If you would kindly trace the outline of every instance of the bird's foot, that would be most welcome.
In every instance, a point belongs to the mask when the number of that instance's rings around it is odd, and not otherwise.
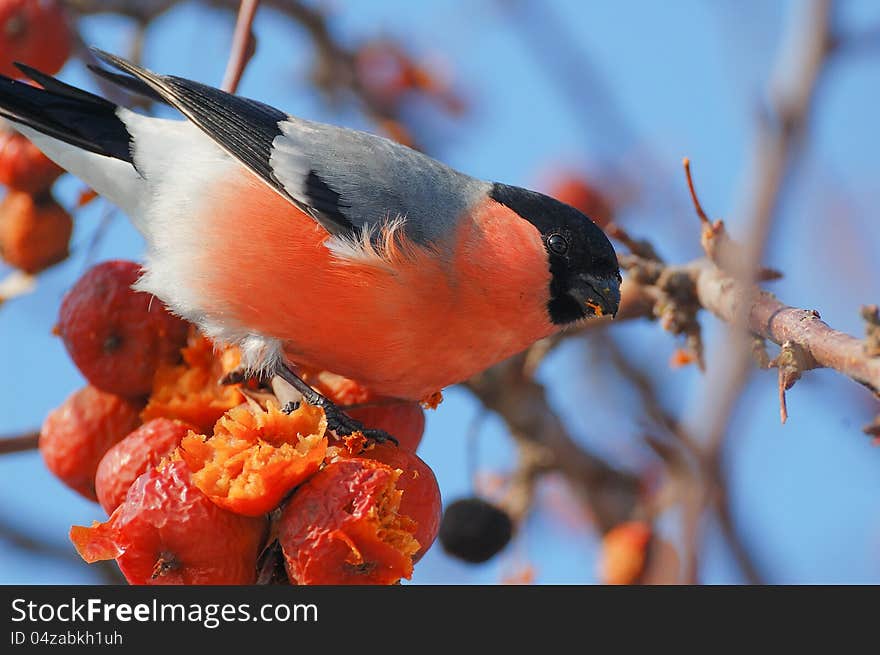
[[[328,429],[334,432],[341,438],[356,433],[360,433],[369,441],[376,443],[390,442],[399,446],[397,439],[383,430],[367,428],[359,421],[351,417],[332,401],[312,388],[282,363],[278,369],[276,374],[290,384],[301,394],[303,399],[307,404],[321,408],[326,415]],[[289,402],[283,407],[283,411],[290,413],[299,407],[299,402]]]
[[[288,401],[282,406],[281,411],[286,414],[290,414],[296,411],[302,404],[298,401]]]
[[[334,431],[338,436],[347,436],[359,432],[368,440],[377,443],[383,443],[390,442],[395,445],[399,445],[397,439],[385,431],[377,429],[367,428],[359,421],[352,418],[331,401],[322,396],[327,403],[320,405],[324,411],[328,424],[328,428]]]

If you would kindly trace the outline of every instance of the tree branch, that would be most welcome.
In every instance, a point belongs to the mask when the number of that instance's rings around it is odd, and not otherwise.
[[[624,266],[629,268],[630,273],[625,282],[627,293],[634,301],[626,313],[626,319],[654,318],[660,310],[646,301],[652,299],[660,305],[669,302],[655,283],[662,277],[674,275],[686,276],[693,284],[693,301],[728,324],[742,319],[748,331],[780,346],[790,342],[802,348],[809,357],[807,368],[829,368],[841,373],[875,392],[880,391],[880,357],[873,356],[865,340],[834,329],[822,320],[815,310],[801,309],[790,306],[755,285],[745,285],[704,258],[682,265],[668,265],[642,259],[631,254],[621,257]],[[587,329],[600,321],[591,321],[582,328]]]
[[[870,357],[863,340],[834,329],[824,322],[816,311],[791,307],[780,301],[772,294],[744,285],[718,269],[700,262],[692,271],[700,304],[724,321],[732,322],[742,315],[750,331],[781,346],[788,341],[799,346],[809,355],[808,368],[822,367],[833,369],[862,384],[874,392],[880,391],[880,357]]]

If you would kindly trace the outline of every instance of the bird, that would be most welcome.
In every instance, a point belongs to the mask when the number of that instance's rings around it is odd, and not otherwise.
[[[533,342],[596,316],[617,314],[621,277],[615,249],[603,231],[579,210],[536,191],[466,175],[416,150],[377,135],[299,118],[265,104],[181,77],[160,75],[110,53],[92,49],[100,65],[90,66],[95,73],[126,90],[172,106],[183,118],[161,118],[134,111],[22,64],[16,66],[37,85],[0,76],[0,114],[53,160],[124,211],[146,240],[143,273],[134,288],[155,295],[174,313],[194,323],[212,340],[240,347],[243,367],[253,375],[279,375],[303,394],[307,402],[325,407],[329,420],[342,435],[363,427],[302,381],[296,367],[324,370],[355,380],[378,395],[419,402],[529,347]]]

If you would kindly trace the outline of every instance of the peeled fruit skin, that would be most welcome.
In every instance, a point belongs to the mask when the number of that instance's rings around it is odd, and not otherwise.
[[[0,132],[0,183],[15,190],[35,194],[45,192],[64,171],[52,161],[29,140],[20,133],[11,131]]]
[[[63,298],[59,314],[58,331],[72,360],[91,384],[106,391],[128,397],[143,397],[151,391],[156,370],[163,363],[173,363],[178,360],[189,330],[188,323],[168,313],[159,300],[149,294],[130,289],[140,274],[139,264],[126,261],[108,261],[95,266],[85,273]]]
[[[109,515],[124,501],[128,490],[137,478],[150,468],[157,466],[163,458],[171,454],[177,448],[182,438],[193,428],[188,424],[173,420],[160,418],[147,421],[109,449],[99,463],[95,477],[95,485],[97,500]]]
[[[512,521],[506,512],[479,498],[464,498],[454,502],[446,508],[440,527],[439,538],[442,546],[448,554],[471,563],[483,563],[502,550],[511,539],[513,528]]]
[[[415,563],[426,553],[436,539],[439,529],[442,512],[441,494],[435,475],[428,465],[415,454],[389,443],[380,443],[358,456],[381,462],[402,471],[395,486],[403,492],[398,512],[414,520],[417,524],[414,536],[421,546],[412,559]]]
[[[412,557],[420,547],[412,535],[415,529],[413,521],[396,513],[401,494],[394,486],[400,473],[379,462],[360,458],[333,461],[297,489],[281,514],[277,529],[278,540],[281,545],[289,578],[295,584],[393,584],[412,575],[413,566]]]
[[[42,427],[39,440],[39,447],[48,469],[64,483],[90,500],[97,500],[95,489],[95,477],[98,466],[107,451],[131,432],[140,424],[139,412],[143,408],[141,404],[87,386],[73,394],[47,416]]]
[[[176,455],[186,463],[192,473],[193,483],[214,502],[225,509],[248,516],[258,516],[269,512],[278,506],[286,495],[316,472],[324,460],[327,449],[326,420],[323,410],[306,404],[289,413],[282,412],[276,403],[270,403],[266,410],[256,405],[242,405],[227,412],[215,425],[211,436],[192,433],[183,438]]]
[[[235,369],[240,361],[240,352],[235,348],[228,348],[219,353],[210,340],[192,330],[186,346],[180,351],[183,361],[179,364],[161,363],[153,379],[153,389],[142,417],[145,421],[157,417],[177,419],[194,425],[197,432],[210,434],[216,421],[220,419],[225,412],[242,403],[244,398],[237,385],[220,383],[224,375]]]
[[[8,264],[30,274],[37,273],[66,258],[68,254],[68,246],[73,227],[72,217],[49,195],[33,196],[26,192],[10,190],[0,205],[0,255]]]
[[[257,558],[266,536],[267,524],[265,517],[244,517],[221,509],[192,485],[186,464],[179,462],[168,462],[141,475],[130,488],[124,501],[104,524],[95,523],[92,527],[73,526],[70,537],[82,558],[89,563],[114,558],[126,579],[130,584],[160,584],[239,585],[255,583]]]
[[[0,5],[0,74],[19,78],[23,73],[12,64],[17,61],[27,64],[47,74],[54,74],[63,66],[70,53],[72,38],[70,29],[65,20],[63,11],[58,0],[1,0]]]

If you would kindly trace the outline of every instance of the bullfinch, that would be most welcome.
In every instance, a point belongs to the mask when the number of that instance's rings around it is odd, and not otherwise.
[[[171,120],[142,115],[20,64],[19,68],[42,88],[0,77],[0,113],[52,159],[126,212],[147,244],[144,272],[135,288],[156,295],[173,312],[199,326],[211,338],[240,347],[244,364],[253,374],[280,375],[304,394],[307,402],[323,406],[336,430],[347,433],[361,427],[306,385],[291,369],[292,364],[330,371],[358,381],[377,394],[419,401],[524,349],[537,340],[590,316],[617,313],[621,278],[615,251],[602,230],[580,211],[540,193],[465,175],[419,152],[379,136],[297,118],[265,104],[176,76],[158,75],[108,53],[94,51],[112,70],[96,67],[94,71],[129,91],[167,103],[187,120]]]

